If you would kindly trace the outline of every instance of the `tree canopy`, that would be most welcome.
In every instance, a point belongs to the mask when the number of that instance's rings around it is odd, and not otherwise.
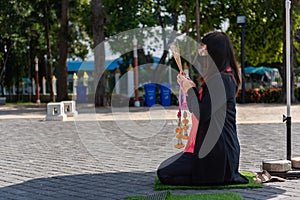
[[[39,57],[41,75],[50,78],[57,73],[59,66],[58,62],[60,57],[60,37],[62,1],[40,0],[34,1],[26,0],[22,1],[4,0],[0,3],[0,70],[1,74],[0,79],[1,83],[8,87],[21,81],[22,77],[34,78],[34,56]],[[242,1],[236,0],[199,0],[200,22],[200,35],[202,36],[209,31],[218,30],[226,31],[232,39],[238,62],[240,55],[240,34],[242,30],[236,22],[238,16],[246,16],[247,21],[244,28],[245,34],[245,58],[246,66],[271,65],[269,66],[283,67],[284,33],[285,18],[284,13],[284,0],[279,1],[267,0],[246,0]],[[170,27],[180,34],[184,34],[196,40],[197,35],[196,24],[196,1],[182,0],[154,0],[150,1],[134,0],[125,1],[119,0],[102,0],[104,31],[104,37],[107,39],[124,31],[136,28],[159,26],[163,28]],[[86,59],[89,50],[93,48],[93,36],[92,1],[86,0],[69,0],[68,32],[66,36],[67,42],[67,59]],[[299,64],[300,32],[299,18],[300,12],[298,1],[292,0],[292,27],[294,54],[294,67],[298,68]],[[147,52],[139,52],[145,55],[144,59],[151,59]],[[165,61],[166,51],[161,58],[161,62]],[[112,51],[117,51],[112,42]],[[124,58],[133,55],[129,53]],[[67,84],[63,82],[59,84]]]

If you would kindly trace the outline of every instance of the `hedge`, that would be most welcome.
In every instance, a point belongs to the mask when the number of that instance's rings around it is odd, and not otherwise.
[[[254,89],[249,89],[245,90],[245,103],[279,103],[280,97],[281,97],[282,89],[280,88],[256,88]],[[299,102],[300,100],[300,87],[295,87],[294,91],[295,97]],[[242,92],[241,89],[237,95],[237,102],[240,103],[242,102]]]

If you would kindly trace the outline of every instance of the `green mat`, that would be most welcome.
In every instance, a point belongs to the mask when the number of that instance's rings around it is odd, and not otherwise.
[[[221,193],[205,194],[181,194],[175,195],[171,193],[168,191],[167,191],[163,193],[157,193],[146,196],[138,196],[126,197],[125,200],[241,200],[243,199],[238,193],[234,192]]]
[[[255,179],[255,173],[251,172],[241,172],[241,174],[245,176],[249,181],[249,183],[247,184],[242,184],[224,185],[205,186],[178,186],[168,185],[164,185],[159,181],[158,177],[156,177],[155,182],[154,190],[178,190],[176,189],[187,190],[191,189],[194,190],[199,190],[218,189],[235,189],[254,188],[259,188],[263,187],[262,183],[258,183],[254,181]]]

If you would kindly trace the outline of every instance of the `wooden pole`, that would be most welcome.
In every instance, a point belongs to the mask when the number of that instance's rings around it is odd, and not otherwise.
[[[139,99],[138,86],[138,63],[137,46],[137,40],[135,36],[135,34],[133,39],[134,55],[134,76],[135,92],[135,107],[139,107],[140,105]]]

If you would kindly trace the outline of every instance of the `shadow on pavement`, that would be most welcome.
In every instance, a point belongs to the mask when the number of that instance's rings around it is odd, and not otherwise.
[[[14,105],[4,106],[0,106],[1,114],[2,115],[11,115],[28,114],[45,114],[47,113],[47,109],[46,105],[42,104],[41,105],[35,104],[37,105],[31,104],[29,105]]]
[[[141,194],[147,194],[153,191],[155,172],[119,172],[117,173],[89,174],[70,175],[50,177],[48,178],[40,178],[34,179],[18,184],[16,184],[0,188],[0,199],[57,199],[55,200],[81,199],[85,200],[92,199],[108,199],[122,199],[127,196],[131,196]]]
[[[79,199],[90,200],[99,199],[103,200],[120,199],[129,196],[153,194],[155,172],[118,172],[116,173],[86,174],[60,176],[45,178],[40,178],[34,179],[21,183],[0,188],[0,199],[47,199],[66,200],[70,199],[74,200]],[[285,190],[268,186],[263,187],[265,188],[251,189],[236,189],[232,191],[240,193],[245,199],[268,199],[276,197],[276,196],[285,192]],[[171,193],[204,193],[227,192],[224,190],[176,190]]]

